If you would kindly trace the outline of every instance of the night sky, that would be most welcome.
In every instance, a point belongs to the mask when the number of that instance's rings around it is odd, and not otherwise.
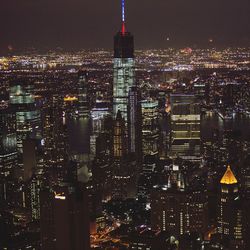
[[[53,48],[60,46],[68,49],[91,48],[112,48],[113,43],[112,38],[114,34],[120,27],[120,0],[0,0],[0,47],[3,51],[9,44],[16,48],[23,48],[33,46],[39,48],[43,48],[48,47]],[[127,27],[135,36],[135,40],[136,48],[155,48],[173,46],[179,47],[197,45],[198,47],[207,46],[210,38],[214,39],[214,46],[243,45],[250,45],[250,0],[131,0],[127,0],[126,17],[127,15]],[[166,41],[169,36],[170,40]]]

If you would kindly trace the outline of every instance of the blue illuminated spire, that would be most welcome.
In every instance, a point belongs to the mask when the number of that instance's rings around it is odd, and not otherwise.
[[[125,0],[122,0],[122,22],[126,23],[125,22]]]

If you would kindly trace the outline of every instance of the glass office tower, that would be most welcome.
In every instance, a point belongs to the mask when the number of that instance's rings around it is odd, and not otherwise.
[[[134,50],[134,39],[130,32],[123,30],[120,32],[118,32],[114,38],[114,65],[113,88],[113,116],[115,120],[118,110],[120,110],[121,114],[127,124],[128,100],[129,88],[135,85],[135,73]]]
[[[142,114],[142,145],[143,155],[157,155],[159,152],[159,141],[160,135],[158,119],[159,117],[159,110],[158,108],[159,104],[157,100],[149,99],[148,99],[141,102]]]
[[[41,138],[41,118],[40,111],[37,109],[34,96],[32,92],[32,86],[28,84],[26,85],[18,82],[14,82],[11,86],[10,91],[10,103],[12,108],[16,114],[16,122],[17,144],[18,152],[23,153],[23,140],[28,138],[37,139]]]
[[[180,157],[187,160],[200,160],[200,125],[201,119],[200,110],[200,106],[196,99],[195,95],[178,94],[174,94],[170,96],[171,108],[171,134],[170,157]]]

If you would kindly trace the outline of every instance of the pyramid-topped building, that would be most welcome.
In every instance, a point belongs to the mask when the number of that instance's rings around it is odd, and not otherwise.
[[[233,184],[237,184],[238,182],[229,165],[227,168],[227,169],[220,182],[221,184],[225,184],[229,185]]]

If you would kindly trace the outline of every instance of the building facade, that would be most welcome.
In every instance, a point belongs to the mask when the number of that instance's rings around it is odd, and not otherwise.
[[[201,118],[200,111],[200,107],[194,95],[178,94],[173,94],[170,96],[171,108],[171,137],[170,154],[171,158],[180,157],[187,160],[200,160],[200,143],[201,145],[200,126]]]

